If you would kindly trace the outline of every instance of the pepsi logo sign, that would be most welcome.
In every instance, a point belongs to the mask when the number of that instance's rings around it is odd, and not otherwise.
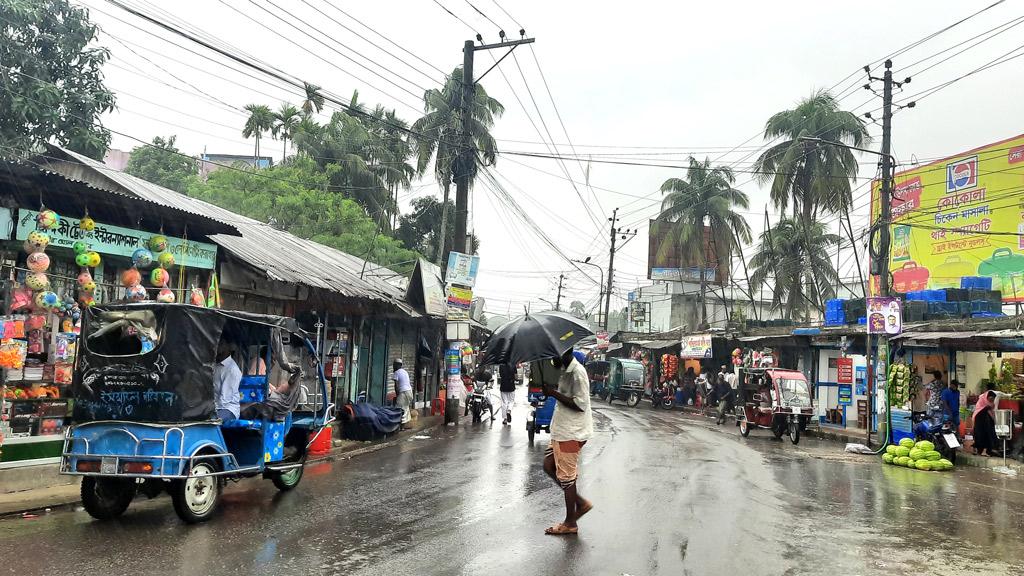
[[[955,192],[961,190],[975,187],[978,183],[978,160],[977,156],[971,157],[947,164],[947,193]]]

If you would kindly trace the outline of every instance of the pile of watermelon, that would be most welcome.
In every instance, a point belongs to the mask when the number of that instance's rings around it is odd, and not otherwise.
[[[898,445],[890,445],[886,447],[886,451],[882,456],[884,463],[929,471],[945,471],[953,469],[954,465],[947,459],[942,458],[941,454],[936,450],[932,442],[923,440],[915,443],[913,439],[903,438]]]

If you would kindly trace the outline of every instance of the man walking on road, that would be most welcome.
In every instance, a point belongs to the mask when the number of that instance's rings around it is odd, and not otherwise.
[[[499,367],[499,387],[501,402],[502,421],[503,425],[511,424],[511,411],[514,403],[516,387],[515,382],[515,375],[516,371],[514,366],[510,364],[501,364]]]
[[[581,450],[594,431],[590,405],[589,382],[585,368],[575,359],[571,348],[559,358],[553,359],[553,363],[561,369],[557,390],[551,389],[548,382],[543,383],[545,394],[557,400],[550,427],[551,442],[544,459],[544,469],[563,489],[566,514],[564,521],[546,529],[544,533],[554,535],[578,534],[577,520],[593,509],[593,504],[580,495],[577,488],[578,462]]]
[[[406,428],[411,419],[411,409],[414,402],[414,397],[409,375],[403,367],[403,360],[396,358],[393,363],[393,380],[395,381],[396,401],[397,406],[402,409],[402,429]]]
[[[720,372],[717,377],[717,381],[715,385],[715,394],[718,399],[718,418],[716,424],[721,424],[725,421],[727,412],[732,410],[733,398],[733,389],[729,384],[723,372]]]

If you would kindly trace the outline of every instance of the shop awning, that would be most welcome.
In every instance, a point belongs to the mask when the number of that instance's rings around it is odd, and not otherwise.
[[[618,350],[622,348],[624,346],[620,343],[611,343],[605,351],[606,352],[610,352]]]
[[[904,339],[920,341],[934,341],[946,339],[965,339],[974,337],[979,335],[979,332],[905,332],[897,336],[892,337],[891,340],[900,339]]]
[[[676,345],[680,345],[680,341],[670,340],[652,340],[650,341],[644,341],[634,342],[632,343],[647,349],[657,350],[670,347]]]

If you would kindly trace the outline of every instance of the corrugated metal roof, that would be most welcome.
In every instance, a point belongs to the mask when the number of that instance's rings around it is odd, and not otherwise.
[[[364,260],[336,249],[276,229],[269,225],[110,168],[88,157],[60,148],[59,150],[82,165],[82,173],[70,175],[63,173],[72,171],[66,162],[55,168],[64,176],[115,193],[127,192],[134,196],[163,206],[175,208],[200,217],[209,218],[236,229],[242,236],[219,234],[211,236],[211,240],[257,269],[264,271],[269,279],[308,286],[333,292],[352,298],[363,298],[389,304],[412,316],[420,316],[405,300],[405,290],[386,281],[381,275],[398,275],[388,269],[366,261],[365,266],[373,274],[363,274]],[[113,182],[123,190],[108,190],[110,186],[95,176],[102,176]]]

